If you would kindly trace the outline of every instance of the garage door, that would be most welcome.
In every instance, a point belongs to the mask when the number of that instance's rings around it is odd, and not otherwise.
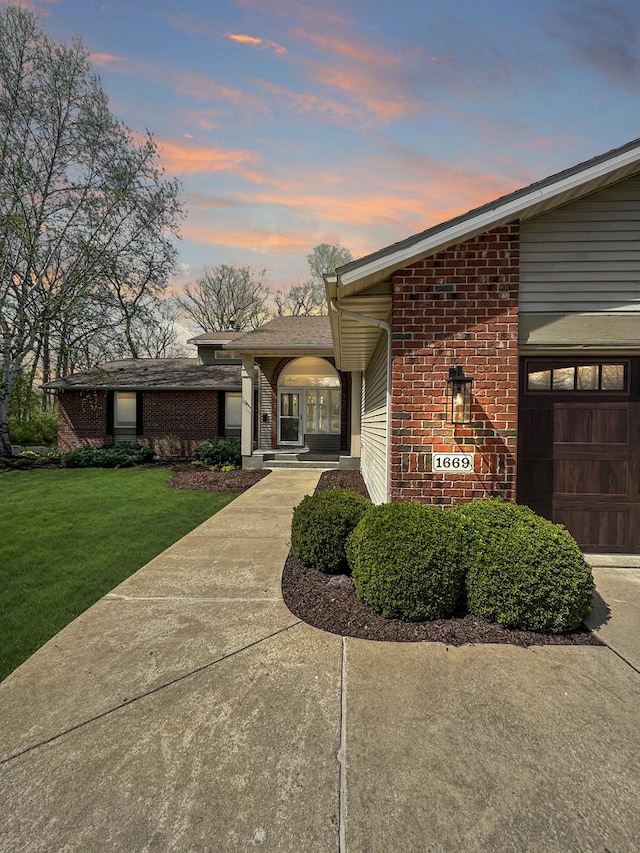
[[[522,375],[519,420],[518,500],[554,521],[565,525],[585,551],[596,553],[640,553],[640,403],[631,400],[631,362],[587,364],[583,361],[571,363],[564,361],[526,362]],[[590,387],[584,388],[588,371],[582,370],[584,382],[579,381],[578,368],[590,368]],[[553,374],[562,370],[557,379]]]

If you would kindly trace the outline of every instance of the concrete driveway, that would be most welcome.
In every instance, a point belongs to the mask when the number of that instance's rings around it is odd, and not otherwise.
[[[291,509],[316,484],[318,472],[276,471],[134,575],[71,624],[0,685],[0,851],[205,851],[250,850],[370,853],[462,851],[616,853],[640,849],[640,569],[594,568],[599,594],[593,621],[608,646],[518,648],[486,645],[449,648],[440,644],[392,644],[340,638],[309,627],[290,614],[280,598],[280,575],[287,552]]]

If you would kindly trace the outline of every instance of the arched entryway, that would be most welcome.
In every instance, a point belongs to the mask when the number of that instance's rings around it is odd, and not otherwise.
[[[338,372],[326,359],[315,357],[300,357],[285,366],[278,377],[277,392],[277,445],[293,447],[307,445],[314,450],[327,451],[340,450],[341,412],[341,384]]]

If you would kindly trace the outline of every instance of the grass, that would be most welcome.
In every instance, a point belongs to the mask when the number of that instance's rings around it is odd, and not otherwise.
[[[0,662],[0,681],[61,629],[119,583],[192,529],[229,503],[236,495],[201,491],[172,490],[165,485],[171,473],[162,468],[133,468],[118,470],[93,469],[16,471],[0,474]]]

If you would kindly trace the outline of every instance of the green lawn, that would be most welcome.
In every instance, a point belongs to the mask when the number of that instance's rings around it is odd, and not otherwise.
[[[230,502],[236,495],[202,491],[178,491],[165,486],[171,472],[160,468],[131,468],[122,470],[92,469],[14,471],[0,474],[0,680],[67,624],[120,582],[189,531]]]

